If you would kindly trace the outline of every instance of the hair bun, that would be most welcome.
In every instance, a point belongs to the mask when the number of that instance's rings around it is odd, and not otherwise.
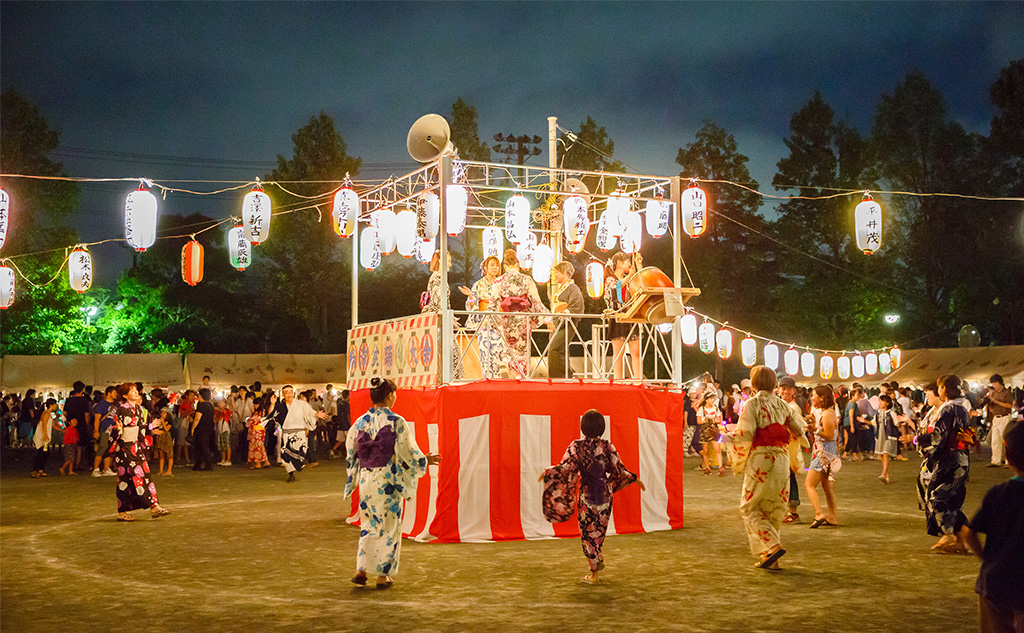
[[[375,376],[370,379],[370,386],[374,388],[378,387],[383,381],[382,377],[376,376]]]

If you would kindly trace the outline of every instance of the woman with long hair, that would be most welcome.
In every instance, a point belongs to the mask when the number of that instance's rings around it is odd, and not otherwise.
[[[639,337],[632,324],[617,322],[613,317],[609,325],[608,336],[612,346],[613,362],[613,376],[615,380],[621,380],[625,377],[626,363],[623,347],[627,347],[630,357],[629,369],[631,380],[643,380],[640,354]],[[605,289],[604,296],[606,307],[605,314],[610,315],[620,310],[630,299],[623,282],[634,270],[632,259],[628,254],[616,252],[605,266]]]
[[[482,378],[492,379],[500,377],[501,358],[503,341],[499,319],[496,315],[473,314],[467,319],[466,328],[470,330],[477,329]],[[475,282],[471,290],[463,286],[458,287],[460,291],[467,296],[466,309],[471,311],[488,312],[499,311],[498,279],[501,272],[501,261],[495,256],[488,256],[482,263],[481,268],[483,276]]]
[[[526,378],[529,374],[530,344],[530,330],[531,322],[534,318],[525,313],[545,311],[534,281],[520,270],[516,249],[507,249],[503,257],[504,273],[498,282],[498,294],[501,312],[512,314],[502,317],[502,326],[505,345],[502,350],[502,367],[513,378]]]
[[[833,390],[828,385],[819,385],[811,392],[811,404],[822,412],[814,428],[814,442],[812,448],[812,460],[805,481],[805,490],[816,515],[810,527],[815,530],[823,525],[838,526],[836,497],[834,487],[833,475],[841,468],[838,445],[839,430],[838,420],[835,410],[835,402]],[[817,489],[819,482],[825,495],[828,512],[823,511]]]

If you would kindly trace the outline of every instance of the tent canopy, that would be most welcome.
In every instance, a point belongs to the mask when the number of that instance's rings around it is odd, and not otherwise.
[[[39,391],[70,392],[72,384],[78,380],[98,388],[130,381],[141,381],[146,385],[166,387],[177,390],[185,386],[182,359],[178,353],[161,354],[78,355],[50,356],[4,356],[0,368],[0,384],[4,392],[13,391],[23,392],[31,387]]]
[[[927,348],[903,351],[903,359],[899,368],[887,375],[876,375],[859,381],[866,385],[874,385],[884,382],[897,381],[903,386],[922,386],[937,379],[940,375],[953,374],[969,382],[986,383],[993,374],[1001,374],[1007,386],[1024,386],[1024,345],[962,348]]]

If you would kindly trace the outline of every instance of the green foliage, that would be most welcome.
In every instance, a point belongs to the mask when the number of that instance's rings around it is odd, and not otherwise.
[[[576,138],[572,138],[569,134],[564,134],[560,137],[565,149],[561,159],[561,166],[568,170],[621,172],[625,169],[621,162],[613,159],[614,149],[614,142],[610,139],[605,127],[599,126],[589,115],[586,120],[580,124],[579,131],[574,133]]]
[[[460,96],[452,107],[452,113],[449,120],[451,129],[451,141],[458,150],[461,159],[486,162],[491,160],[491,151],[488,145],[480,141],[478,133],[477,116],[476,107],[466,104]]]

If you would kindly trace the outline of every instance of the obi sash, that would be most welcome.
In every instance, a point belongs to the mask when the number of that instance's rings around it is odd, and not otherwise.
[[[500,306],[502,312],[524,312],[529,310],[531,305],[530,299],[525,296],[510,296],[512,297],[507,297],[502,300]]]
[[[378,468],[388,465],[395,452],[395,443],[397,436],[391,425],[377,431],[376,437],[372,437],[364,430],[360,430],[357,437],[355,450],[360,462],[360,466],[369,469]]]
[[[586,499],[592,505],[599,505],[604,504],[607,500],[607,481],[604,463],[600,460],[596,459],[590,463],[589,469],[579,468],[582,487],[586,487]]]
[[[138,426],[126,426],[121,430],[120,439],[124,442],[134,442],[138,441],[139,431]]]
[[[792,439],[790,431],[784,424],[777,423],[773,423],[765,427],[756,429],[752,443],[752,448],[756,448],[761,446],[776,447],[784,447],[788,445]]]

